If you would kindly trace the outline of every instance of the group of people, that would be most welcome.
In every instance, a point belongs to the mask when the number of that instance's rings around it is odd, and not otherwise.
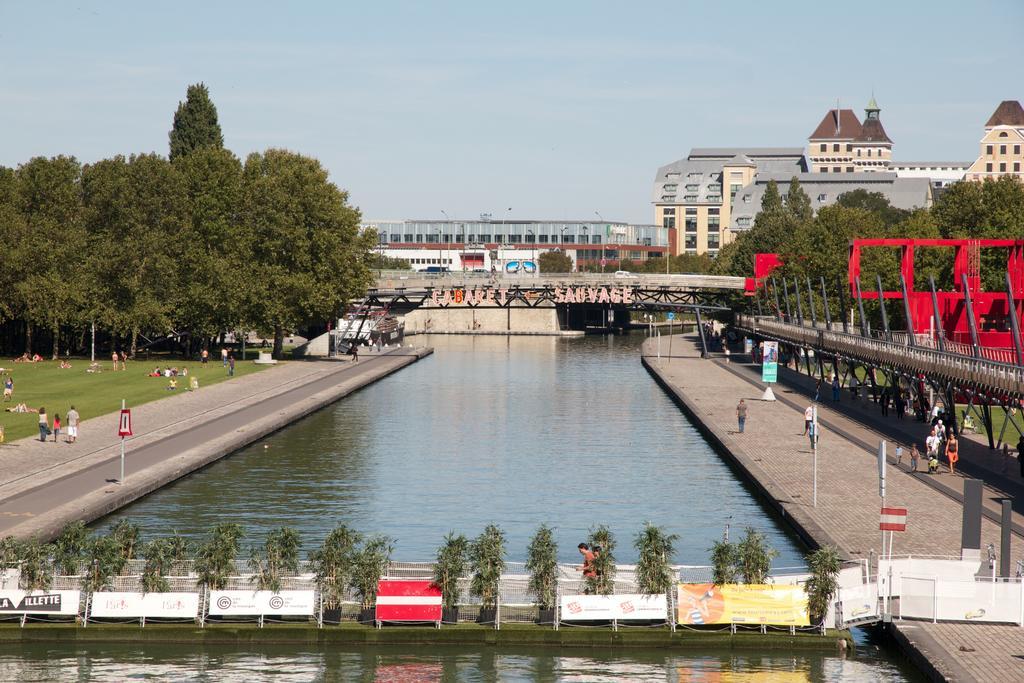
[[[23,403],[16,406],[25,410],[9,410],[9,412],[29,412],[38,413],[39,435],[40,442],[46,442],[52,433],[54,443],[59,441],[62,424],[59,412],[54,414],[52,425],[44,407],[37,409],[29,409]],[[66,416],[66,425],[67,429],[65,443],[75,443],[79,434],[80,415],[72,404]]]

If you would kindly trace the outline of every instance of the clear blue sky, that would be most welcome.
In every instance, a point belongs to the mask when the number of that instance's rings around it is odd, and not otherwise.
[[[460,219],[512,208],[512,218],[588,219],[598,210],[605,218],[651,222],[651,185],[657,167],[685,155],[691,146],[800,146],[836,98],[860,112],[874,90],[898,160],[974,160],[984,122],[1002,99],[1024,99],[1023,3],[1019,0],[959,2],[623,2],[189,2],[175,3],[0,0],[0,165],[15,166],[36,155],[73,154],[86,164],[118,153],[167,152],[167,135],[175,107],[190,83],[205,81],[218,108],[226,144],[240,156],[270,147],[283,147],[318,157],[367,218],[441,218],[441,209]]]

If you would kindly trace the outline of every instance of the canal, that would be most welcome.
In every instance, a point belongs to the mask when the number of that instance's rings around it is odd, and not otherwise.
[[[622,337],[417,337],[415,343],[435,346],[435,354],[242,451],[149,496],[96,525],[103,528],[125,517],[140,525],[146,538],[176,531],[197,541],[217,522],[236,521],[246,529],[245,544],[261,542],[267,530],[287,524],[299,530],[309,550],[337,524],[345,523],[365,533],[384,533],[395,540],[394,560],[431,560],[444,535],[453,530],[473,537],[492,521],[507,533],[508,560],[523,561],[531,534],[541,522],[555,527],[561,561],[579,561],[575,547],[596,524],[607,524],[618,537],[617,560],[634,561],[633,537],[647,520],[679,535],[675,563],[708,564],[708,547],[730,526],[733,539],[749,526],[761,531],[778,553],[774,567],[801,565],[804,551],[798,542],[726,465],[641,367],[638,351],[644,336],[639,333]],[[59,656],[99,672],[115,663],[147,662],[179,678],[251,679],[255,672],[277,671],[276,679],[449,680],[744,680],[771,671],[773,680],[906,680],[915,674],[860,633],[861,648],[856,658],[806,654],[739,655],[727,651],[690,654],[655,652],[563,652],[544,650],[484,653],[462,649],[403,652],[380,649],[351,652],[245,652],[165,646],[106,648],[101,652],[62,652]],[[40,652],[31,649],[19,660],[28,667]]]

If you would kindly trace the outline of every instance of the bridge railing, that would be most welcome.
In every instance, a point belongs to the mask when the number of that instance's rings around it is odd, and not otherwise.
[[[701,274],[632,274],[617,276],[613,273],[518,274],[465,272],[433,273],[419,273],[408,271],[386,271],[377,279],[376,290],[432,288],[441,289],[468,287],[510,287],[533,288],[555,286],[593,286],[598,285],[624,287],[634,286],[691,289],[707,289],[740,290],[744,288],[744,278]]]
[[[804,346],[825,350],[843,357],[891,366],[909,373],[942,377],[961,383],[989,388],[1020,397],[1024,394],[1024,367],[992,360],[936,350],[824,329],[781,322],[773,318],[737,314],[736,322],[739,327]]]

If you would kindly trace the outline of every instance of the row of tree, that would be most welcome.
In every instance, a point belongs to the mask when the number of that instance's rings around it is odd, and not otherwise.
[[[14,169],[0,167],[0,228],[4,250],[0,272],[0,322],[13,319],[23,324],[22,349],[32,353],[36,330],[48,336],[54,358],[66,347],[81,348],[85,329],[95,324],[134,353],[139,337],[186,336],[200,344],[226,330],[257,329],[274,333],[276,354],[280,354],[284,332],[310,321],[330,319],[344,302],[362,292],[372,279],[368,261],[376,236],[359,232],[360,215],[316,159],[278,148],[251,154],[243,162],[226,148],[206,88],[197,84],[176,112],[169,159],[156,154],[120,155],[84,166],[72,157],[34,158]]]
[[[217,524],[203,542],[194,546],[178,534],[143,542],[138,526],[124,519],[104,534],[92,534],[81,521],[68,524],[51,544],[8,537],[0,539],[0,569],[19,568],[23,590],[49,590],[54,576],[83,576],[83,591],[112,590],[116,576],[124,576],[129,560],[144,560],[141,576],[142,592],[166,592],[171,589],[167,577],[188,575],[190,568],[195,574],[197,586],[222,591],[238,573],[236,563],[242,550],[243,529],[236,523]],[[378,579],[385,575],[394,548],[392,539],[379,535],[365,536],[343,524],[330,532],[319,547],[308,553],[308,564],[327,609],[338,609],[351,590],[359,597],[364,610],[374,606]],[[470,593],[479,598],[483,610],[496,608],[506,555],[506,535],[498,526],[491,524],[474,539],[450,532],[436,553],[433,582],[441,589],[444,609],[456,611],[462,596],[461,578],[470,576]],[[749,527],[736,545],[723,540],[710,548],[715,585],[738,583],[764,584],[768,579],[772,561],[777,554],[759,531]],[[250,583],[257,590],[281,591],[284,579],[300,573],[301,541],[295,529],[284,527],[269,531],[263,543],[250,546],[247,563]],[[674,590],[676,579],[672,566],[678,536],[648,522],[632,539],[638,558],[634,575],[637,589],[643,594],[663,594]],[[526,568],[530,574],[529,586],[541,610],[553,609],[557,600],[558,547],[550,527],[541,524],[528,544]],[[808,588],[810,610],[820,622],[835,591],[840,561],[836,550],[827,547],[810,554],[807,559],[812,575]],[[609,595],[615,592],[617,538],[608,527],[601,525],[590,531],[588,544],[602,548],[594,561],[595,574],[585,577],[587,594]]]

